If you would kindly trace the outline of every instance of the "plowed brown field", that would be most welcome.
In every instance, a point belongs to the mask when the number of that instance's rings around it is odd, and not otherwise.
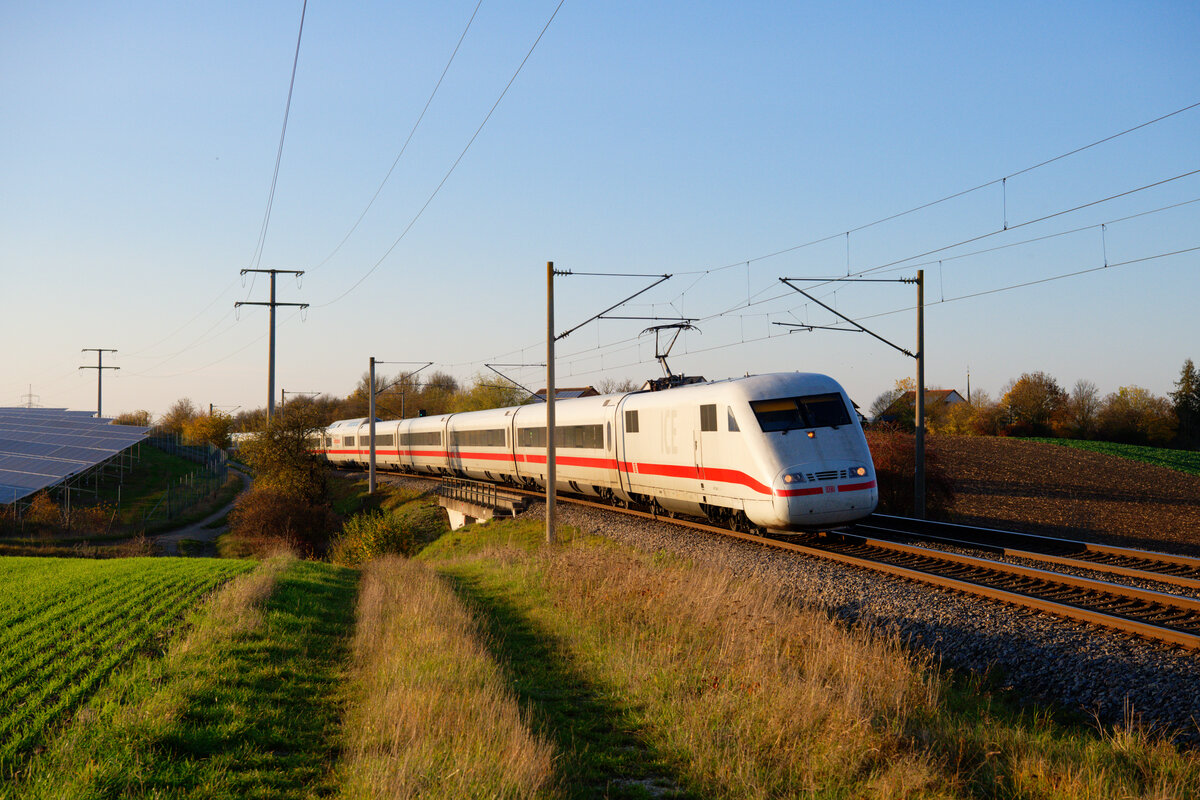
[[[950,521],[1137,547],[1200,555],[1200,477],[1128,459],[1054,445],[1007,438],[934,436],[929,442],[951,480],[956,494]]]

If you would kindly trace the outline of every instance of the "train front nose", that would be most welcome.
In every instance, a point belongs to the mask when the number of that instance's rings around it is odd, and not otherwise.
[[[774,480],[773,489],[776,512],[786,527],[817,527],[848,522],[863,518],[874,510],[878,502],[878,489],[873,466],[870,462],[847,461],[839,463],[823,462],[815,466],[800,465],[783,469]]]

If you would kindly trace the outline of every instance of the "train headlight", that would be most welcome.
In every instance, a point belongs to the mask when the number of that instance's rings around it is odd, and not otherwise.
[[[800,473],[790,473],[783,476],[783,481],[786,483],[803,483],[805,480],[804,475]]]
[[[861,477],[865,477],[867,474],[867,470],[865,466],[858,465],[860,466],[853,467],[850,472],[852,476]]]

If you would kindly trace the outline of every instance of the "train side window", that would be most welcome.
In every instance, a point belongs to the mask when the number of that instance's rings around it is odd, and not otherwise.
[[[344,439],[344,446],[355,446],[355,437],[351,436],[345,436]]]
[[[715,404],[700,405],[701,431],[717,431],[717,416]]]
[[[638,410],[627,410],[625,413],[625,429],[627,433],[636,433],[639,431],[638,424]]]
[[[546,447],[546,427],[538,428],[518,428],[517,447]]]
[[[459,430],[451,431],[451,446],[458,447],[468,446],[501,447],[506,447],[506,438],[504,429],[491,429],[487,430]]]
[[[611,449],[612,443],[612,430],[611,421],[606,424],[606,441],[609,449]]]
[[[727,407],[727,412],[728,430],[731,432],[741,432],[731,407]]]

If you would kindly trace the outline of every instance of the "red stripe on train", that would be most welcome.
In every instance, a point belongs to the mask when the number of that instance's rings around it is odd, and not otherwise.
[[[606,470],[620,470],[630,475],[651,475],[688,480],[720,482],[743,485],[757,493],[785,497],[818,495],[829,492],[842,492],[868,490],[876,487],[875,481],[836,486],[832,485],[799,489],[781,489],[772,491],[769,487],[742,471],[723,468],[698,468],[694,465],[679,465],[636,462],[619,462],[615,459],[558,455],[556,461],[559,465]],[[447,459],[514,462],[514,455],[502,452],[466,452],[381,450],[377,448],[376,455],[443,458]],[[546,464],[546,455],[516,453],[515,462],[533,464]],[[329,455],[367,455],[367,450],[328,450]]]

